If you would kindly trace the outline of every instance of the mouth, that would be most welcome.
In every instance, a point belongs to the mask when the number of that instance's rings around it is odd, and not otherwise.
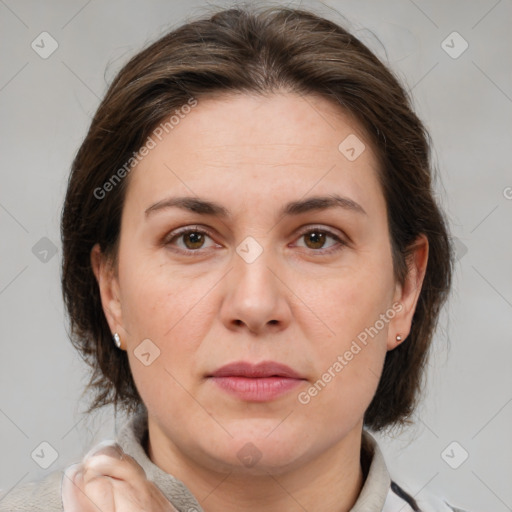
[[[258,402],[266,402],[274,399],[290,391],[302,383],[306,379],[293,369],[280,363],[269,361],[253,364],[248,362],[240,361],[223,366],[208,376],[220,389],[245,401]]]

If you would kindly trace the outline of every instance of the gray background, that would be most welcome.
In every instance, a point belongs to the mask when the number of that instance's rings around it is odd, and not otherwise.
[[[511,31],[512,7],[510,0],[450,1],[395,0],[386,2],[333,0],[325,3],[288,1],[288,5],[309,7],[347,26],[387,62],[412,92],[415,107],[431,131],[442,183],[436,184],[440,199],[447,212],[458,250],[454,292],[437,331],[424,402],[415,415],[415,426],[388,436],[379,435],[392,475],[418,498],[426,491],[437,493],[472,511],[512,511],[512,342],[512,179],[510,150],[512,141]],[[81,397],[87,370],[67,339],[59,283],[60,246],[59,217],[69,166],[108,83],[128,57],[167,30],[204,11],[205,1],[28,1],[0,0],[0,117],[1,121],[0,254],[0,306],[1,324],[0,389],[0,488],[6,490],[78,461],[93,441],[113,435],[115,422],[111,408],[89,418],[80,415],[86,404]],[[44,60],[30,45],[45,30],[59,43],[56,51]],[[45,470],[30,457],[44,440],[58,452],[58,458]],[[51,462],[51,449],[44,449],[38,463]],[[462,458],[466,450],[469,458],[455,470]],[[50,39],[45,39],[45,52],[50,48]],[[467,41],[469,47],[455,59]]]

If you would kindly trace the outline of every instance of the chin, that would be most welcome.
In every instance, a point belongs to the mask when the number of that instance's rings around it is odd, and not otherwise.
[[[252,426],[251,430],[254,435],[249,435],[247,430],[235,433],[228,429],[234,438],[225,438],[220,442],[211,441],[205,448],[211,460],[215,461],[216,470],[223,472],[229,471],[240,474],[267,475],[272,474],[277,475],[287,472],[306,458],[308,449],[305,439],[296,439],[289,430],[277,433],[276,425],[280,422],[273,421],[273,430],[266,428],[260,431]],[[313,452],[315,447],[309,447]],[[218,449],[212,450],[212,446]]]

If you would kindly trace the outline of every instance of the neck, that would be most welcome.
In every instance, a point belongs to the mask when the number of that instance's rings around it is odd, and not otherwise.
[[[321,510],[325,512],[349,512],[355,503],[363,485],[363,473],[360,461],[361,439],[361,426],[353,430],[338,443],[301,466],[285,473],[276,473],[257,476],[232,472],[227,473],[215,472],[182,453],[168,440],[158,428],[152,428],[150,423],[147,451],[149,458],[160,468],[182,481],[196,498],[206,512],[238,512],[242,510],[249,512],[303,512],[307,510]],[[154,450],[153,446],[158,446],[159,450]]]

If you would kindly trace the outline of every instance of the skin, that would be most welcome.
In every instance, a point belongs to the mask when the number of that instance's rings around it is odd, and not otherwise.
[[[68,467],[62,481],[62,499],[64,512],[79,512],[100,511],[104,512],[117,511],[177,512],[176,508],[168,501],[155,484],[147,480],[143,468],[116,443],[111,446],[104,447],[98,446],[85,456],[82,463]]]
[[[185,483],[207,512],[322,510],[328,512],[347,512],[355,502],[364,482],[359,460],[364,413],[376,391],[386,352],[397,346],[396,335],[407,338],[428,259],[428,242],[424,236],[418,237],[404,284],[397,283],[393,271],[385,202],[377,177],[377,157],[358,122],[320,97],[280,93],[264,97],[234,94],[203,100],[132,170],[122,217],[118,264],[113,270],[96,245],[90,256],[111,331],[120,333],[138,390],[148,410],[149,439],[148,454],[154,463]],[[306,379],[298,387],[272,401],[253,403],[228,394],[206,377],[222,365],[241,360],[256,362],[272,360],[289,365]],[[335,377],[307,404],[299,403],[297,395],[311,387],[351,345],[352,341],[398,302],[403,307]],[[359,204],[365,213],[338,207],[279,217],[285,203],[336,193]],[[168,206],[145,214],[146,209],[168,197],[187,196],[217,202],[231,213],[224,218]],[[352,162],[338,150],[339,143],[353,133],[365,144],[365,150]],[[148,367],[138,360],[133,350],[148,337],[161,353]],[[256,240],[263,252],[248,264],[235,250],[247,236]],[[255,466],[245,467],[236,454],[250,442],[262,457]],[[208,232],[196,245],[184,236],[174,237],[177,228],[198,226]],[[135,472],[113,492],[129,492],[128,481],[145,478]],[[322,242],[305,232],[328,232]],[[96,473],[109,479],[108,469]],[[154,511],[164,510],[155,500]]]

